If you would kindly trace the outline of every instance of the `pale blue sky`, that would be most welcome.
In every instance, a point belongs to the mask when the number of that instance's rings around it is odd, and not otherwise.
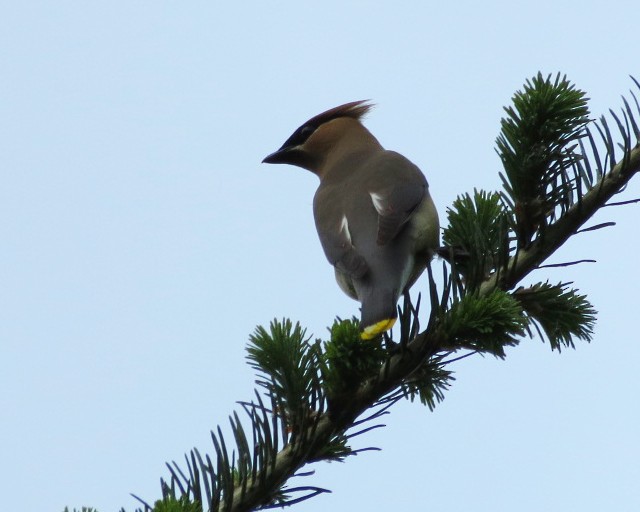
[[[445,7],[422,2],[103,2],[3,2],[0,12],[0,313],[0,492],[4,510],[60,512],[64,506],[94,505],[102,512],[136,508],[129,491],[151,500],[158,499],[165,461],[178,460],[194,445],[209,451],[209,429],[226,422],[237,401],[252,397],[253,373],[244,361],[246,340],[256,325],[287,315],[321,337],[335,315],[356,315],[358,305],[340,293],[317,240],[310,208],[317,178],[297,168],[260,165],[303,120],[347,100],[372,99],[377,105],[365,121],[384,146],[404,153],[425,171],[442,219],[456,195],[478,188],[497,189],[500,165],[493,148],[503,107],[528,76],[562,71],[589,94],[594,116],[621,105],[620,97],[632,86],[629,73],[639,77],[637,23],[640,7],[636,1],[544,2],[454,2]],[[640,511],[638,334],[634,314],[637,300],[638,206],[606,209],[595,221],[617,221],[617,227],[578,236],[553,261],[594,258],[598,264],[542,271],[528,280],[574,281],[600,312],[594,343],[556,355],[538,340],[525,340],[504,362],[476,357],[456,364],[457,381],[434,413],[416,404],[399,404],[386,419],[388,427],[355,439],[353,445],[382,447],[341,464],[320,465],[310,483],[334,491],[294,508],[306,512],[330,510],[564,511]],[[639,197],[640,184],[634,182],[623,198]]]

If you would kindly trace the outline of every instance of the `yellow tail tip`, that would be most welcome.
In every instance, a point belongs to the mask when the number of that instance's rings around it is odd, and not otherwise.
[[[376,337],[383,332],[388,330],[392,328],[396,321],[396,318],[391,318],[389,319],[385,319],[375,323],[375,324],[365,327],[361,334],[361,339],[366,340],[370,340]]]

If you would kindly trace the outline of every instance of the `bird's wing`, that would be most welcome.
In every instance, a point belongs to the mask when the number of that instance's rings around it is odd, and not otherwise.
[[[395,238],[425,197],[428,187],[425,177],[418,168],[407,159],[396,153],[387,151],[384,158],[375,163],[376,167],[375,173],[368,188],[372,203],[378,215],[377,245],[385,245]]]
[[[322,247],[329,262],[342,272],[356,279],[363,277],[368,272],[368,266],[364,258],[357,252],[352,243],[347,217],[331,199],[331,191],[319,190],[314,199],[314,216],[317,230]]]

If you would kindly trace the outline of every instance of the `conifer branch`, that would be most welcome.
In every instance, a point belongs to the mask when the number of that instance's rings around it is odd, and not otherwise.
[[[459,350],[505,357],[504,347],[515,345],[534,328],[555,350],[574,346],[574,339],[590,341],[596,312],[586,298],[563,283],[556,285],[543,282],[513,290],[575,234],[612,225],[608,223],[581,229],[595,213],[619,193],[640,170],[640,149],[637,113],[625,99],[621,117],[610,112],[623,142],[618,146],[605,118],[589,126],[585,94],[559,75],[554,80],[537,75],[514,98],[514,106],[507,108],[497,146],[505,170],[502,194],[478,191],[459,197],[448,211],[449,224],[444,233],[445,242],[442,289],[438,290],[432,268],[428,267],[430,311],[426,327],[420,332],[419,303],[414,307],[406,295],[399,317],[400,339],[360,343],[356,322],[336,321],[329,342],[312,341],[299,326],[287,321],[272,323],[270,331],[259,327],[251,338],[248,359],[258,374],[257,383],[265,393],[256,392],[255,401],[241,403],[252,425],[246,433],[237,413],[230,418],[236,449],[228,450],[220,428],[212,436],[215,452],[214,461],[195,450],[186,459],[188,471],[181,471],[177,464],[168,465],[171,475],[170,483],[162,482],[164,499],[152,507],[143,502],[146,510],[202,510],[243,512],[298,503],[328,490],[313,486],[285,487],[290,477],[310,475],[300,471],[307,463],[341,459],[367,449],[351,450],[346,441],[381,426],[377,421],[397,400],[418,398],[432,409],[453,379],[446,366],[464,356],[449,358]]]
[[[507,290],[511,289],[530,273],[535,270],[585,224],[600,208],[604,207],[611,198],[622,190],[636,173],[640,172],[640,144],[636,144],[634,148],[626,153],[623,161],[619,162],[594,185],[592,189],[587,192],[582,196],[580,201],[575,204],[559,219],[547,228],[541,236],[527,248],[522,249],[510,260],[507,272],[501,275],[495,274],[481,285],[484,292],[499,287]],[[502,278],[503,282],[499,283]]]

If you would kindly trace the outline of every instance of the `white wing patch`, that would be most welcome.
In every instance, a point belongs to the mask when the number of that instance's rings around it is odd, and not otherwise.
[[[383,198],[381,195],[374,192],[370,192],[370,194],[374,207],[376,210],[378,214],[382,216],[385,212],[385,206],[384,208]]]
[[[349,244],[351,244],[351,236],[349,231],[348,220],[346,216],[347,215],[343,215],[340,225],[340,230],[348,241]]]

